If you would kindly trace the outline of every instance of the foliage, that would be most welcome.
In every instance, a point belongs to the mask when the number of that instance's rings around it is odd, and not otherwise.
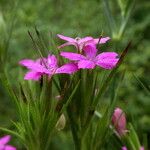
[[[36,1],[31,0],[21,1],[13,0],[15,1],[6,0],[0,0],[0,64],[1,62],[0,71],[0,75],[1,79],[0,84],[0,126],[3,126],[11,128],[13,127],[9,120],[22,120],[22,124],[16,124],[16,126],[23,127],[23,122],[26,121],[16,115],[16,109],[14,109],[14,103],[11,102],[11,98],[5,88],[10,83],[13,89],[18,94],[16,80],[19,80],[21,88],[24,87],[21,92],[28,93],[24,98],[20,95],[19,99],[23,102],[27,98],[33,97],[34,94],[40,97],[40,92],[35,93],[37,89],[31,88],[35,84],[31,83],[24,83],[22,80],[22,71],[19,70],[18,63],[20,59],[29,57],[36,58],[39,54],[34,50],[33,43],[28,35],[28,30],[32,31],[33,35],[35,35],[34,28],[37,27],[43,40],[47,50],[55,50],[56,46],[58,46],[58,41],[56,40],[55,33],[62,33],[76,37],[88,35],[92,34],[96,37],[101,35],[106,35],[112,38],[111,42],[105,46],[100,47],[100,49],[112,47],[114,48],[111,50],[121,53],[124,48],[129,41],[132,40],[132,46],[129,51],[124,63],[123,63],[113,79],[109,89],[102,95],[100,104],[98,105],[97,112],[105,116],[106,114],[110,120],[110,115],[107,111],[107,107],[112,103],[111,99],[115,99],[117,105],[122,107],[126,112],[128,121],[133,123],[133,125],[140,139],[145,146],[149,144],[146,139],[150,139],[150,113],[149,108],[150,104],[149,99],[149,83],[150,85],[149,76],[150,55],[149,46],[149,34],[148,30],[150,25],[149,22],[150,14],[148,13],[150,8],[150,2],[146,0],[141,1],[139,0],[118,0],[114,1],[102,0],[88,1],[80,0],[53,0]],[[50,145],[55,149],[62,149],[62,147],[58,148],[57,141],[62,142],[65,150],[67,148],[68,142],[73,143],[66,138],[70,136],[70,133],[67,134],[60,130],[61,135],[57,134]],[[28,112],[31,103],[27,106],[23,104],[23,111],[18,111],[19,114]],[[105,147],[109,149],[109,147],[113,143],[116,143],[113,136],[109,135],[113,142],[111,143],[109,141],[105,143]],[[97,79],[102,81],[107,78],[107,73],[101,71],[101,76]],[[38,124],[42,116],[37,117],[37,122],[26,122],[32,124],[31,127],[38,122]],[[24,131],[19,128],[18,133],[25,139]],[[97,133],[95,139],[93,137],[93,144],[96,138],[103,139],[103,134],[99,138],[98,133],[102,131],[96,131]],[[28,117],[39,114],[31,111]],[[35,38],[36,43],[41,44],[39,37]],[[104,123],[108,130],[108,120],[104,120]],[[9,78],[9,82],[5,79],[6,71]],[[87,141],[91,138],[84,136]],[[83,113],[81,117],[84,123]],[[64,129],[68,132],[68,126]],[[85,77],[89,76],[91,75],[87,73]],[[20,105],[19,101],[17,99],[17,104]],[[81,82],[78,84],[86,84]],[[29,94],[26,90],[30,90]],[[118,145],[118,149],[122,145]],[[84,86],[89,87],[89,84]],[[93,118],[98,121],[98,118]],[[116,79],[120,77],[119,81]],[[88,94],[92,94],[89,91]],[[57,117],[58,120],[60,114]],[[99,146],[102,143],[98,143]],[[88,95],[85,99],[89,97]]]

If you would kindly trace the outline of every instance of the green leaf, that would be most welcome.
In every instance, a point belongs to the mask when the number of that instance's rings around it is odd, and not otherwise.
[[[93,109],[96,105],[97,106],[98,103],[100,98],[101,98],[102,94],[104,94],[105,91],[109,85],[113,77],[118,69],[122,63],[128,51],[130,46],[131,46],[131,42],[129,42],[129,43],[122,53],[118,62],[116,68],[115,68],[111,71],[109,75],[102,86],[99,90],[99,91],[93,102]]]

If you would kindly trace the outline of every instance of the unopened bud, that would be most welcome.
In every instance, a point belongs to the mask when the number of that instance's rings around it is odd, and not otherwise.
[[[64,129],[64,128],[66,124],[66,119],[63,113],[58,120],[56,124],[56,129],[60,131],[60,130]]]
[[[112,118],[112,123],[114,126],[117,132],[120,136],[122,136],[127,132],[126,127],[126,118],[125,113],[121,110],[123,109],[118,108],[117,107],[114,111]]]
[[[126,150],[128,149],[124,146],[123,145],[122,150]]]

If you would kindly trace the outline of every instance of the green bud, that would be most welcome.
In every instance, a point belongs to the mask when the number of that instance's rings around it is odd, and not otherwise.
[[[56,129],[59,131],[63,129],[64,129],[64,128],[66,124],[66,119],[63,113],[58,120],[56,124]]]

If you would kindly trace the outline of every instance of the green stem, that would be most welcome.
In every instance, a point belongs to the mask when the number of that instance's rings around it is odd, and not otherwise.
[[[74,119],[71,109],[69,107],[67,108],[67,112],[70,122],[71,130],[74,142],[75,146],[75,149],[77,150],[81,150],[81,141],[78,134],[78,127]]]

